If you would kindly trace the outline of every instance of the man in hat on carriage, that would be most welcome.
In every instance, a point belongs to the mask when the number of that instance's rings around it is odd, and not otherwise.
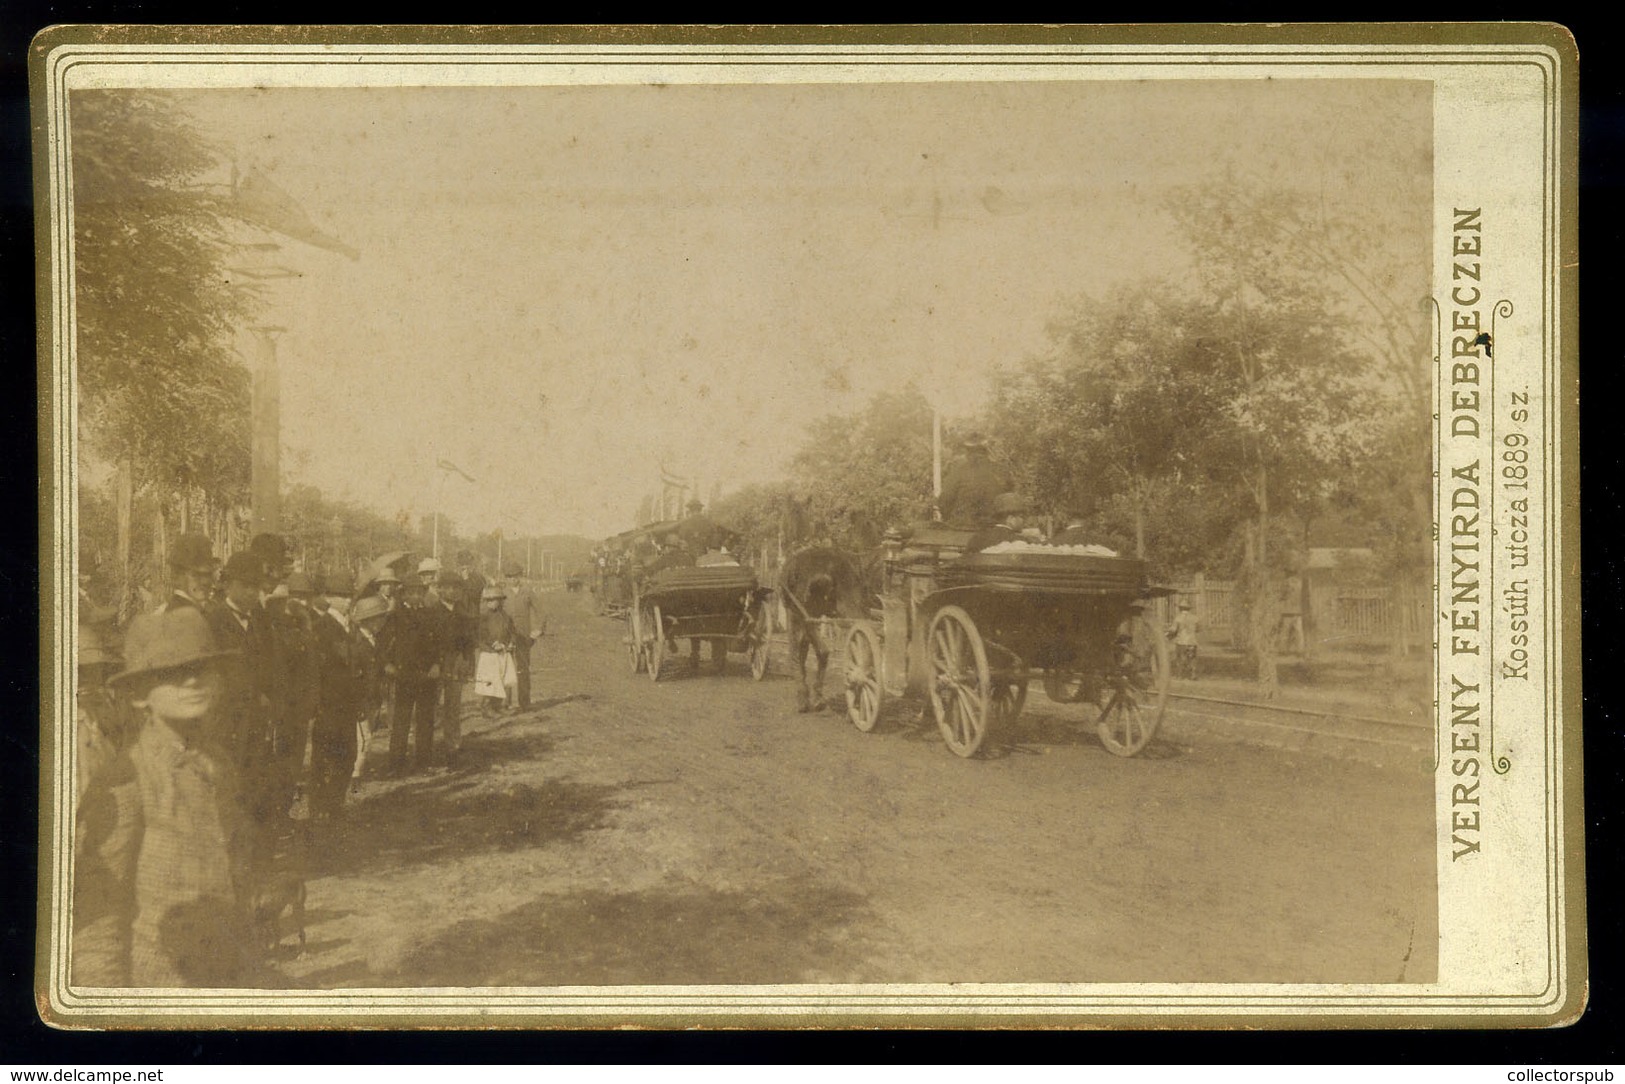
[[[217,987],[252,985],[260,963],[253,927],[254,896],[258,886],[253,837],[220,708],[226,679],[222,664],[230,655],[219,647],[203,614],[195,607],[181,606],[133,619],[125,640],[124,669],[111,679],[116,690],[143,718],[132,742],[83,798],[79,814],[74,910],[74,982],[88,986]]]
[[[945,470],[939,504],[941,519],[950,526],[975,529],[983,527],[992,521],[997,513],[994,504],[998,496],[1013,489],[1009,474],[991,461],[985,440],[979,432],[973,431],[965,436],[961,443],[965,456]]]
[[[697,558],[716,546],[718,533],[716,525],[710,516],[705,515],[703,503],[698,498],[687,501],[685,518],[678,523],[672,532],[691,557]]]

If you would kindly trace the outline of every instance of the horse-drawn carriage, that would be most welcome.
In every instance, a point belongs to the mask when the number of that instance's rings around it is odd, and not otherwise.
[[[753,571],[735,563],[713,566],[677,566],[657,570],[633,579],[633,599],[629,611],[630,630],[627,642],[633,673],[647,673],[651,680],[659,681],[665,660],[675,653],[676,639],[689,639],[696,663],[700,642],[709,642],[718,673],[725,667],[727,653],[747,654],[753,678],[760,681],[766,672],[771,621],[769,591],[760,587]]]
[[[1037,676],[1050,699],[1065,704],[1091,704],[1100,741],[1113,754],[1132,757],[1152,739],[1166,710],[1170,673],[1167,644],[1146,613],[1147,602],[1169,591],[1146,584],[1144,563],[1089,548],[1013,542],[970,554],[963,551],[971,533],[932,524],[917,529],[909,539],[891,538],[880,571],[881,585],[867,616],[830,618],[846,628],[839,656],[848,718],[860,731],[874,730],[886,699],[911,695],[928,700],[945,744],[960,757],[976,756],[991,735],[1015,720],[1024,706],[1030,682]]]

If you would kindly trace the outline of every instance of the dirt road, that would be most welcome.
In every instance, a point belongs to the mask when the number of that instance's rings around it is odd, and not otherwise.
[[[970,762],[952,756],[932,728],[911,727],[907,713],[867,736],[836,714],[798,715],[782,655],[766,682],[752,683],[739,655],[722,677],[678,672],[656,684],[629,671],[621,623],[593,615],[584,596],[550,595],[551,634],[537,647],[536,708],[501,721],[467,720],[463,763],[404,780],[368,782],[351,800],[343,833],[321,845],[309,883],[308,952],[279,966],[296,987],[542,986],[692,983],[1253,981],[1414,983],[1434,977],[1436,932],[1431,780],[1414,768],[1383,768],[1232,743],[1157,743],[1127,761],[1104,752],[1090,731],[1068,725],[1082,716],[1034,697],[1006,754]]]

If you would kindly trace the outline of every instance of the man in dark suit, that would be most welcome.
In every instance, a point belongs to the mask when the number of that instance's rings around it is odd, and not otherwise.
[[[359,713],[360,688],[353,657],[351,629],[346,614],[352,589],[348,577],[325,577],[320,586],[312,626],[318,688],[317,705],[311,731],[310,814],[316,820],[334,820],[340,814],[356,760],[357,746],[356,723]]]
[[[505,607],[514,624],[516,632],[514,644],[515,667],[517,672],[516,707],[521,709],[529,707],[531,699],[531,657],[533,646],[541,634],[543,619],[535,592],[523,581],[521,566],[511,563],[506,569],[508,585]]]
[[[394,687],[390,716],[389,769],[393,776],[408,770],[408,741],[416,741],[413,759],[419,767],[427,765],[433,750],[436,704],[439,692],[439,659],[431,625],[431,615],[425,604],[426,587],[420,578],[403,582],[400,606],[388,615],[388,632],[379,639],[386,680]]]
[[[463,602],[466,584],[457,573],[443,570],[436,582],[437,602],[426,607],[429,633],[438,663],[436,674],[440,690],[439,723],[448,762],[455,760],[461,744],[461,718],[464,687],[472,675],[476,619],[465,612]]]
[[[262,782],[247,773],[251,766],[269,759],[267,723],[270,705],[271,647],[267,616],[258,599],[264,572],[260,560],[250,552],[237,552],[226,563],[223,575],[224,598],[205,609],[206,616],[215,638],[223,649],[237,653],[228,666],[225,705],[239,767],[245,770],[245,782],[251,785]]]
[[[211,600],[218,561],[214,557],[212,544],[205,534],[190,531],[178,537],[171,551],[169,561],[172,577],[172,592],[160,610],[167,612],[177,608],[191,608],[202,612]]]
[[[971,432],[962,441],[964,458],[949,467],[944,476],[939,508],[942,520],[949,525],[964,528],[980,528],[991,522],[997,513],[993,505],[999,495],[1010,491],[1012,487],[1009,474],[991,461],[985,440],[979,433]]]

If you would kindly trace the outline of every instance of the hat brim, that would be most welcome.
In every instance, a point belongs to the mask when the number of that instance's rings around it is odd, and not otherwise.
[[[203,654],[198,656],[159,667],[150,667],[125,670],[113,675],[106,680],[107,685],[119,685],[144,674],[154,674],[240,655],[240,652],[234,649],[226,649]]]

